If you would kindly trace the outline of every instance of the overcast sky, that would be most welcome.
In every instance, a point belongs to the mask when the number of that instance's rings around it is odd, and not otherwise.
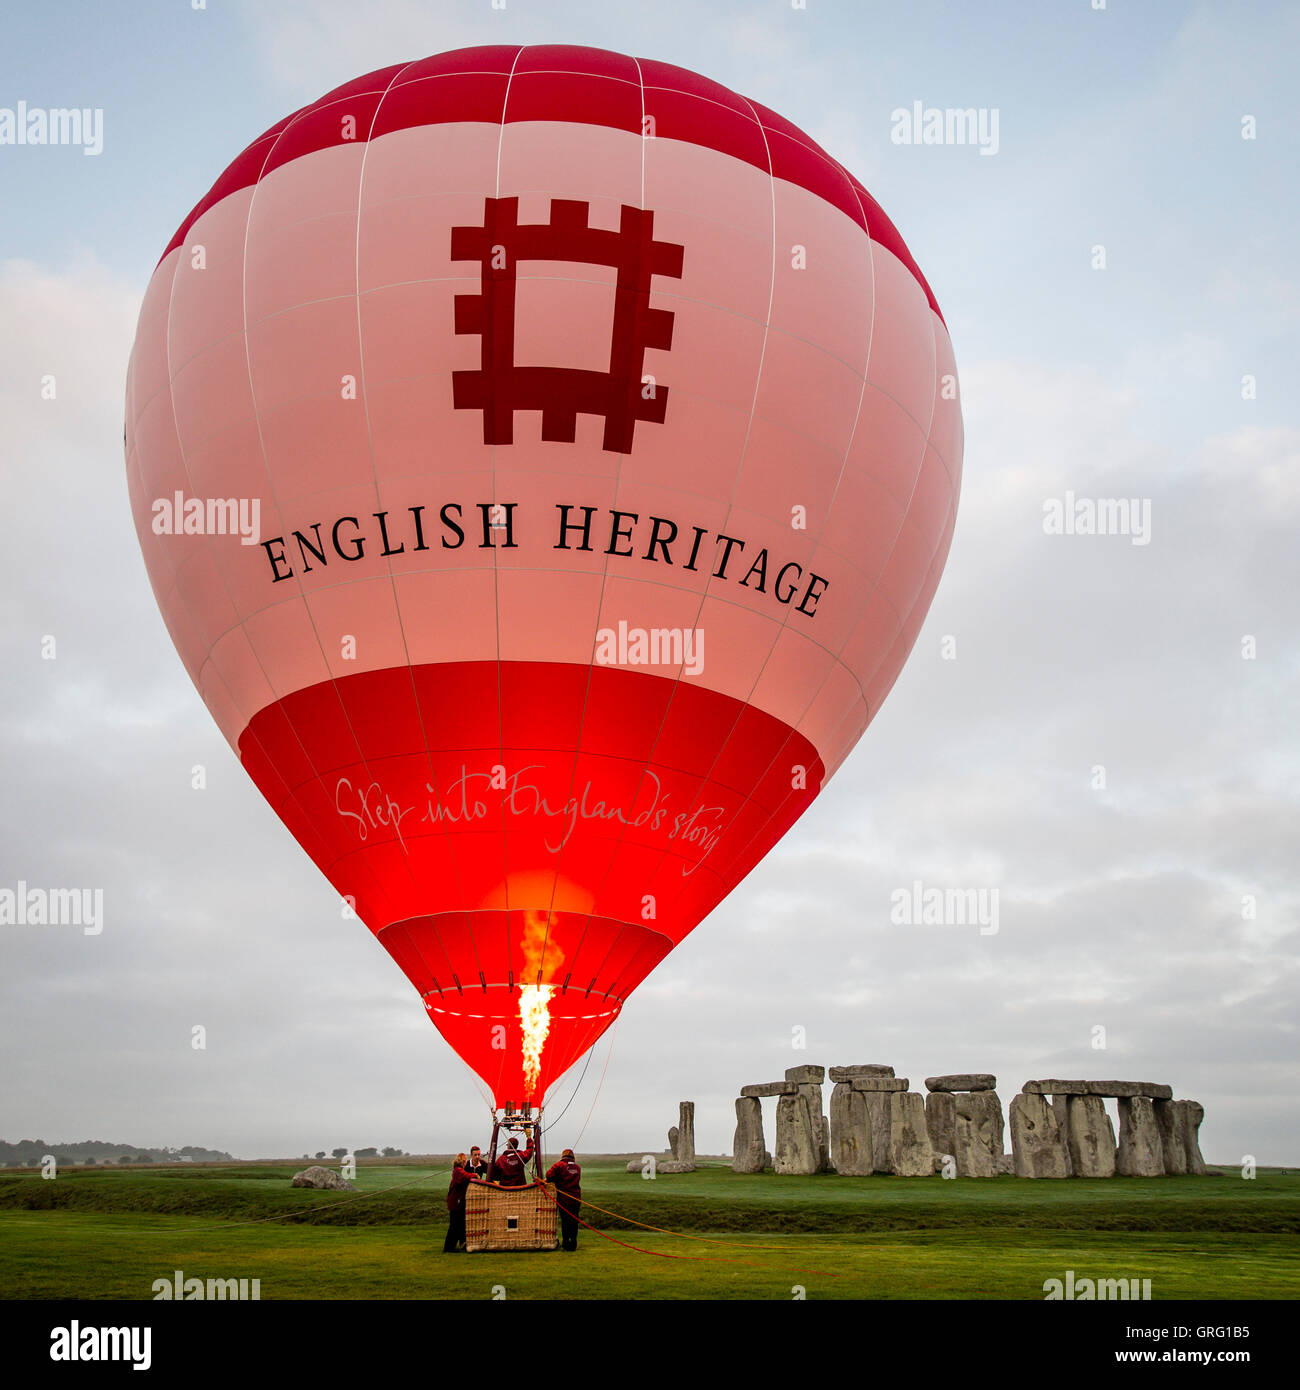
[[[89,0],[15,10],[0,55],[0,105],[102,107],[104,151],[0,146],[0,441],[4,486],[0,582],[0,883],[103,888],[105,929],[0,925],[0,1137],[214,1146],[248,1158],[367,1143],[443,1151],[485,1138],[482,1088],[429,1024],[416,994],[361,923],[341,920],[336,895],[249,782],[188,680],[156,609],[130,519],[121,446],[124,374],[143,288],[171,233],[229,160],[276,119],[357,73],[470,43],[582,42],[695,68],[793,119],[862,179],[900,228],[945,312],[961,376],[967,439],[962,504],[946,573],[909,665],[857,749],[789,837],[641,986],[595,1053],[553,1140],[590,1150],[661,1149],[679,1099],[695,1099],[700,1150],[729,1151],[737,1089],[803,1063],[888,1062],[913,1080],[958,1069],[996,1072],[1004,1105],[1029,1077],[1152,1079],[1206,1105],[1202,1146],[1211,1162],[1300,1162],[1296,1115],[1300,654],[1300,280],[1296,270],[1299,12],[1293,5],[1072,0],[908,5],[826,0],[675,3],[419,0],[170,0],[109,7]],[[913,104],[997,109],[998,152],[891,143],[891,111]],[[998,890],[998,930],[891,922],[891,894],[913,884]],[[1044,504],[1067,495],[1149,501],[1150,537],[1045,535]],[[557,1114],[584,1068],[557,1087]]]

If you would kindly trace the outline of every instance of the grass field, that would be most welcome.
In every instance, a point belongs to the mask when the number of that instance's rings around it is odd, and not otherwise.
[[[9,1298],[152,1298],[154,1282],[179,1269],[188,1277],[260,1279],[260,1298],[486,1299],[501,1294],[514,1298],[781,1298],[985,1298],[1042,1300],[1044,1281],[1053,1278],[1151,1279],[1153,1299],[1290,1299],[1300,1291],[1300,1177],[1264,1169],[1252,1182],[1236,1177],[1046,1181],[740,1176],[721,1163],[647,1182],[612,1158],[584,1164],[584,1218],[602,1232],[583,1231],[578,1253],[444,1256],[446,1164],[435,1161],[359,1165],[356,1194],[292,1189],[287,1179],[302,1163],[65,1171],[49,1182],[34,1172],[0,1173],[0,1278]]]

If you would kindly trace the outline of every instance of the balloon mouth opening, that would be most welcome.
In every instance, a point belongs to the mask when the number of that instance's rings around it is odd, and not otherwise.
[[[446,1040],[492,1090],[499,1104],[503,1096],[540,1107],[554,1084],[599,1039],[621,1011],[623,1000],[615,997],[585,996],[583,990],[549,985],[525,985],[489,981],[485,988],[466,989],[464,996],[425,996],[424,1003],[428,1016]]]

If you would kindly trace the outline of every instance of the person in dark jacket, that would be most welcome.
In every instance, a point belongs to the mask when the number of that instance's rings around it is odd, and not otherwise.
[[[466,1235],[465,1195],[471,1177],[467,1169],[467,1159],[465,1153],[459,1153],[455,1161],[445,1204],[450,1214],[449,1225],[444,1245],[444,1253],[455,1253],[459,1250],[463,1251]]]
[[[547,1171],[546,1180],[555,1184],[557,1205],[559,1209],[562,1239],[562,1248],[566,1251],[576,1251],[582,1198],[581,1189],[581,1169],[576,1160],[573,1150],[565,1148],[559,1160]]]
[[[487,1180],[489,1176],[489,1168],[482,1156],[482,1152],[480,1146],[473,1146],[470,1152],[466,1170],[472,1179]]]
[[[491,1171],[491,1180],[504,1187],[518,1187],[527,1185],[526,1165],[533,1153],[533,1143],[530,1139],[526,1148],[521,1151],[518,1146],[518,1138],[511,1137],[504,1152],[496,1160]]]

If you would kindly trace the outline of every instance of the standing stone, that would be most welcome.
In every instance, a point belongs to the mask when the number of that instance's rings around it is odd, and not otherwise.
[[[927,1130],[924,1099],[919,1093],[907,1092],[890,1093],[891,1115],[891,1162],[893,1172],[899,1176],[910,1177],[931,1176],[934,1171],[933,1151]]]
[[[927,1130],[934,1152],[938,1155],[956,1155],[956,1099],[951,1093],[931,1092],[925,1099]]]
[[[776,1173],[808,1175],[818,1172],[820,1159],[817,1142],[817,1135],[807,1097],[801,1093],[793,1096],[782,1096],[778,1102],[776,1118],[776,1137],[774,1155],[774,1165]]]
[[[1072,1176],[1075,1172],[1068,1139],[1068,1112],[1067,1108],[1070,1097],[1066,1094],[1051,1097],[1051,1103],[1058,1129],[1064,1143],[1067,1176]]]
[[[733,1142],[733,1171],[739,1173],[759,1173],[764,1171],[766,1156],[761,1103],[758,1098],[742,1097],[735,1101],[737,1125]]]
[[[1153,1107],[1160,1136],[1165,1175],[1173,1176],[1186,1175],[1188,1171],[1188,1158],[1186,1136],[1187,1112],[1179,1109],[1176,1101],[1155,1101]]]
[[[871,1128],[866,1096],[844,1082],[835,1084],[830,1101],[830,1134],[831,1160],[835,1171],[842,1175],[864,1176],[873,1174],[874,1162]]]
[[[860,1092],[866,1105],[872,1142],[873,1169],[876,1174],[888,1174],[893,1172],[892,1159],[892,1123],[891,1094],[883,1092]],[[855,1084],[850,1089],[859,1090]]]
[[[1113,1127],[1102,1098],[1094,1096],[1071,1096],[1056,1098],[1067,1102],[1065,1132],[1073,1175],[1084,1178],[1108,1178],[1114,1176],[1116,1167],[1116,1142]]]
[[[669,1150],[673,1158],[677,1160],[678,1154],[679,1132],[678,1126],[671,1126],[668,1132]]]
[[[673,1152],[678,1161],[694,1165],[696,1160],[694,1128],[694,1101],[684,1101],[679,1103],[679,1121],[676,1127],[677,1137]]]
[[[995,1129],[992,1107],[989,1103],[991,1092],[979,1091],[955,1095],[955,1156],[958,1176],[967,1177],[993,1177],[998,1174],[993,1148]]]
[[[1013,1098],[1010,1108],[1010,1127],[1016,1176],[1028,1178],[1066,1178],[1065,1150],[1054,1114],[1044,1095],[1033,1093],[1021,1093]]]
[[[1145,1177],[1164,1176],[1164,1162],[1159,1129],[1155,1118],[1153,1101],[1147,1096],[1122,1097],[1117,1101],[1120,1119],[1120,1129],[1116,1157],[1116,1173],[1122,1176]]]
[[[1187,1173],[1194,1175],[1204,1175],[1207,1169],[1199,1145],[1199,1129],[1204,1117],[1204,1109],[1199,1103],[1189,1100],[1181,1100],[1173,1103],[1182,1109],[1186,1117],[1182,1125],[1184,1135],[1187,1163]]]

